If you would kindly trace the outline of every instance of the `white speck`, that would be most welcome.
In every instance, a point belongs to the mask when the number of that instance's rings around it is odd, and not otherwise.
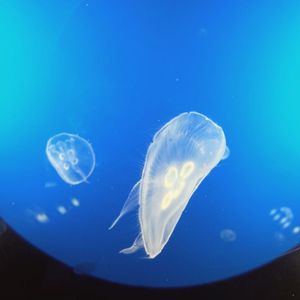
[[[284,224],[287,223],[288,220],[287,217],[283,217],[280,221],[280,224]]]
[[[225,229],[221,231],[220,234],[221,239],[226,242],[231,242],[235,241],[237,237],[235,232],[233,230],[229,229]]]
[[[67,209],[63,206],[58,206],[57,209],[58,212],[63,215],[67,213]]]
[[[36,216],[36,220],[41,223],[47,223],[49,220],[48,216],[44,213],[38,213]]]
[[[274,214],[273,220],[276,221],[280,219],[280,214],[276,214],[275,216]]]
[[[71,200],[72,205],[76,207],[79,207],[80,205],[80,201],[78,199],[74,198]]]
[[[274,209],[271,210],[269,214],[272,216],[273,215],[278,211],[274,208]]]
[[[293,228],[292,232],[295,234],[296,234],[300,233],[300,226],[297,226]]]
[[[289,222],[287,222],[282,225],[283,229],[285,229],[289,227],[291,223]]]

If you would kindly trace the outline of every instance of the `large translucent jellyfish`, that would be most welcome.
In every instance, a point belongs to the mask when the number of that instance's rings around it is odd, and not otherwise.
[[[162,127],[154,136],[153,140],[148,149],[141,179],[133,188],[119,215],[110,228],[114,226],[123,215],[132,210],[138,205],[139,209],[138,214],[140,226],[140,232],[132,246],[119,252],[127,254],[132,253],[143,247],[149,258],[154,258],[161,252],[168,241],[188,202],[195,191],[203,180],[220,161],[228,156],[229,151],[227,147],[224,133],[221,127],[205,116],[197,112],[181,113]]]
[[[79,184],[83,182],[87,182],[87,180],[93,172],[95,165],[95,155],[92,146],[84,139],[77,135],[66,133],[61,133],[54,136],[48,140],[46,148],[46,153],[49,160],[52,165],[62,179],[69,184],[74,185]]]

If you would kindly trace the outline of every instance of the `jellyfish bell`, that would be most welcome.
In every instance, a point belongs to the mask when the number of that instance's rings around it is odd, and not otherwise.
[[[95,156],[94,151],[90,143],[81,137],[77,135],[66,133],[60,133],[50,138],[47,143],[46,150],[46,154],[51,164],[57,172],[62,179],[67,183],[73,185],[79,184],[83,182],[87,182],[87,180],[93,172],[95,167]]]
[[[138,212],[140,228],[140,232],[132,246],[120,252],[127,254],[132,253],[143,247],[149,258],[154,258],[163,250],[192,195],[204,179],[217,164],[229,154],[224,133],[221,127],[205,116],[196,112],[190,112],[181,114],[167,123],[155,134],[152,142],[148,148],[141,179],[133,188],[119,215],[109,229],[114,227],[121,217],[138,206]]]

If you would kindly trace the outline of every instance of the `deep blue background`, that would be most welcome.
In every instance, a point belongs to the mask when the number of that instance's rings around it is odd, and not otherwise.
[[[300,68],[300,1],[138,1],[12,1],[1,5],[1,32],[3,33],[1,107],[1,168],[0,215],[26,239],[47,253],[72,266],[79,272],[88,273],[104,279],[136,285],[159,286],[180,286],[210,282],[242,273],[272,260],[298,244],[300,235],[292,233],[294,228],[300,225],[300,195],[298,170],[300,166],[300,137],[299,133],[300,93],[299,74]],[[230,157],[213,170],[195,193],[163,252],[154,260],[143,259],[143,252],[128,256],[118,254],[119,250],[130,245],[138,232],[137,216],[133,214],[120,222],[114,231],[107,230],[121,208],[131,188],[140,177],[147,148],[155,132],[168,121],[180,113],[192,110],[208,115],[224,129],[231,152]],[[72,187],[63,182],[47,160],[45,150],[47,139],[60,132],[76,133],[91,142],[96,154],[97,164],[89,183]],[[272,208],[289,207],[293,212],[293,220],[286,230],[276,221],[269,214]],[[223,229],[232,229],[237,238],[230,242],[219,238]],[[48,215],[48,223],[38,223],[36,214]],[[68,210],[63,216],[56,210],[61,204]],[[80,207],[71,206],[73,196],[80,200]],[[45,183],[55,183],[54,187],[46,188]]]

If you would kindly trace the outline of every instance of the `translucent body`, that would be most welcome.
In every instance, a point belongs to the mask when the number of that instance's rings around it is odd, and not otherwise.
[[[87,182],[87,180],[92,173],[94,169],[95,165],[95,155],[91,145],[84,139],[76,135],[65,133],[61,133],[54,136],[48,140],[46,148],[46,152],[48,159],[59,175],[64,181],[72,185],[79,184],[83,182]]]
[[[234,242],[236,240],[237,236],[235,232],[231,229],[225,229],[221,231],[220,234],[221,239],[226,242]]]
[[[133,188],[119,216],[111,226],[111,229],[121,217],[137,205],[139,205],[139,219],[141,231],[131,247],[120,251],[123,253],[132,253],[143,246],[149,258],[154,258],[160,253],[168,241],[188,202],[194,192],[202,181],[219,162],[223,158],[227,157],[229,152],[226,146],[225,136],[221,127],[216,124],[205,116],[196,112],[190,112],[181,114],[173,119],[160,129],[155,135],[148,149],[141,179]]]

